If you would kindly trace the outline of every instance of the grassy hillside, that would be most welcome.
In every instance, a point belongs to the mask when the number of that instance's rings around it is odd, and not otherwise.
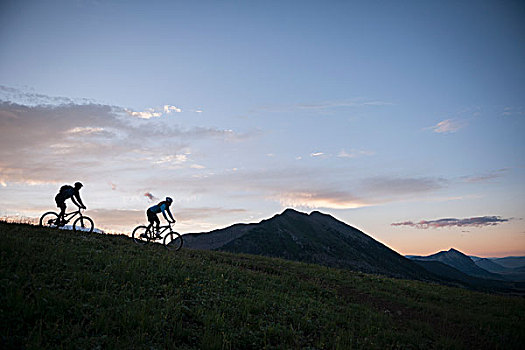
[[[73,349],[92,348],[270,349],[429,348],[522,348],[525,343],[525,299],[484,294],[414,281],[399,280],[277,259],[219,252],[182,250],[173,254],[160,246],[139,247],[125,237],[84,234],[20,225],[0,223],[0,348],[69,348]]]

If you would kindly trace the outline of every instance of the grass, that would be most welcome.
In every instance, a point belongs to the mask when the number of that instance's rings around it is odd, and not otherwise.
[[[272,258],[219,252],[183,250],[171,253],[159,245],[140,247],[124,236],[114,236],[45,229],[27,225],[0,223],[0,346],[4,349],[90,349],[123,348],[146,349],[317,349],[452,348],[521,349],[525,343],[525,298],[493,295],[414,281],[400,280]]]

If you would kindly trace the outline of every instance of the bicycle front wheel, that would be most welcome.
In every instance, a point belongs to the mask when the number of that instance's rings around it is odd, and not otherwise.
[[[94,223],[92,219],[86,216],[81,216],[74,221],[73,226],[73,231],[77,232],[78,231],[86,232],[89,233],[93,232],[94,227]]]
[[[54,228],[58,228],[57,224],[58,214],[54,212],[45,212],[41,217],[39,223],[40,226]]]
[[[140,245],[144,245],[148,243],[149,243],[150,238],[150,234],[149,230],[147,226],[138,226],[133,230],[132,235],[133,240],[136,244]]]
[[[172,250],[176,251],[180,250],[183,244],[183,240],[181,235],[179,233],[172,231],[170,231],[164,238],[163,244],[168,250]]]

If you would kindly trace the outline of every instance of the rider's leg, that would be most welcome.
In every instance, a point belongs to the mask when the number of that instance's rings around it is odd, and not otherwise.
[[[147,229],[151,228],[152,232],[152,234],[158,233],[160,222],[160,221],[157,216],[158,215],[148,210],[147,213],[148,220],[150,224]],[[156,226],[156,231],[153,231],[154,225]]]
[[[155,215],[156,231],[157,236],[159,233],[160,225],[160,221],[158,217],[156,216]]]
[[[66,205],[64,200],[58,195],[55,198],[56,204],[57,202],[57,207],[61,209],[57,219],[57,224],[60,224],[64,219],[64,217],[66,209]]]
[[[149,231],[150,233],[153,226],[153,224],[151,221],[147,227],[146,231],[142,234],[141,235],[142,238],[146,238],[149,234]]]

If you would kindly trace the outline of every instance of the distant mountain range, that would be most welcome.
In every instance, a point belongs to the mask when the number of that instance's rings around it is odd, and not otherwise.
[[[523,280],[517,278],[518,268],[511,268],[515,275],[510,274],[509,268],[490,260],[478,258],[477,261],[454,249],[427,256],[412,256],[404,257],[361,231],[336,219],[332,216],[315,211],[310,214],[302,213],[289,208],[282,213],[258,223],[248,224],[239,224],[205,233],[184,234],[185,247],[193,249],[216,250],[276,257],[292,260],[385,275],[392,277],[430,281],[482,290],[505,292],[520,291],[525,293],[525,283],[515,282]],[[519,265],[519,259],[505,262]]]
[[[483,259],[491,260],[493,262],[503,267],[510,269],[514,269],[518,270],[525,271],[525,256],[512,256],[500,258],[482,258],[474,256],[470,256],[471,259],[476,262]]]
[[[475,257],[470,257],[455,249],[451,249],[447,251],[442,251],[432,255],[426,256],[407,256],[411,259],[429,271],[452,283],[456,282],[463,283],[465,286],[476,289],[497,291],[504,292],[518,292],[523,293],[525,290],[525,273],[521,272],[524,267],[508,268],[497,263],[493,260],[504,260],[508,258],[501,258],[491,259]],[[525,258],[517,257],[512,257],[512,263],[518,266],[520,261],[525,265]]]
[[[453,267],[462,272],[470,276],[489,279],[504,279],[499,274],[492,273],[477,265],[471,258],[457,250],[453,249],[446,251],[442,251],[432,255],[426,256],[410,256],[411,260],[426,261],[437,261]]]
[[[420,261],[438,261],[450,266],[470,276],[487,279],[507,281],[512,281],[525,282],[525,257],[488,258],[484,258],[473,256],[468,256],[454,249],[447,251],[442,251],[432,255],[426,256],[407,256],[409,259]]]

